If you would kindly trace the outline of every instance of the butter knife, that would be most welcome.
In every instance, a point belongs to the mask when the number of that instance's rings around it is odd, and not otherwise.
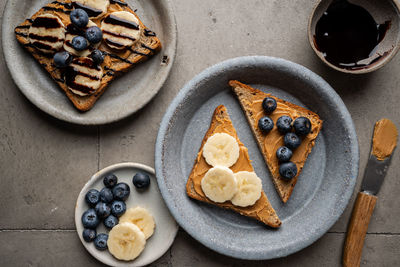
[[[365,237],[368,227],[377,199],[377,195],[383,182],[391,161],[391,155],[397,144],[397,130],[394,124],[389,119],[382,119],[375,124],[372,149],[363,178],[361,189],[357,196],[348,228],[347,235],[343,255],[343,265],[346,267],[360,266],[363,246]]]

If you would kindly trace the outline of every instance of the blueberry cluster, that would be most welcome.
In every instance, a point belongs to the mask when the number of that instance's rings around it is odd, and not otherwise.
[[[102,30],[96,26],[92,26],[84,30],[84,28],[88,25],[89,21],[89,17],[86,11],[82,9],[74,9],[70,14],[70,19],[75,32],[80,34],[74,37],[71,42],[73,48],[78,51],[82,51],[88,48],[90,44],[95,44],[99,43],[102,39]],[[68,66],[72,60],[73,56],[67,51],[63,51],[55,54],[53,58],[55,66],[59,68],[63,68]],[[99,49],[94,49],[90,56],[96,64],[101,64],[104,60],[104,55]]]
[[[279,172],[282,177],[289,180],[296,176],[298,171],[296,164],[290,161],[294,150],[298,148],[301,144],[301,136],[307,135],[311,130],[311,123],[309,119],[305,117],[297,117],[294,122],[290,116],[283,115],[277,119],[276,124],[278,130],[284,137],[284,146],[279,147],[276,152],[276,155],[280,164]],[[270,117],[264,116],[258,122],[259,129],[264,133],[268,133],[274,128],[274,123]],[[276,100],[270,97],[266,97],[261,104],[266,114],[271,114],[276,109],[277,105]]]
[[[124,214],[126,210],[126,206],[125,202],[128,198],[130,194],[130,188],[128,184],[122,182],[118,183],[118,178],[113,174],[109,174],[103,178],[104,187],[99,191],[95,189],[90,189],[85,196],[85,200],[89,207],[89,209],[84,212],[81,218],[82,223],[84,227],[82,234],[83,239],[87,242],[93,241],[96,248],[100,250],[105,250],[107,247],[108,234],[104,233],[97,234],[96,228],[100,223],[102,221],[105,227],[110,230],[120,222],[118,218]],[[150,177],[145,173],[139,172],[135,174],[132,180],[135,187],[139,189],[146,189],[150,184]]]

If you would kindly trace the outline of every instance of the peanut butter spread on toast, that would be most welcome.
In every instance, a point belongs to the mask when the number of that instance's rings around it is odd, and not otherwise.
[[[280,134],[276,126],[267,134],[263,134],[257,127],[256,130],[259,131],[259,134],[264,136],[263,144],[264,150],[268,159],[270,170],[273,175],[277,177],[279,176],[279,164],[276,152],[279,147],[284,146],[284,135]],[[316,140],[319,131],[315,129],[320,127],[320,125],[316,119],[310,116],[309,118],[311,122],[312,128],[310,133],[302,138],[301,144],[297,149],[293,151],[293,155],[291,159],[297,166],[298,170],[301,170],[308,156],[312,149],[315,138]],[[279,101],[276,109],[273,113],[268,115],[273,120],[275,124],[279,117],[284,116],[290,116],[294,120],[299,117],[304,116],[304,112],[299,112],[295,109],[289,107],[286,102]],[[265,115],[265,113],[262,107],[262,102],[264,98],[260,98],[248,104],[254,112],[253,115],[254,121],[257,122]],[[267,97],[271,97],[278,101],[278,99],[271,95]]]
[[[245,216],[254,218],[272,227],[279,227],[281,223],[264,192],[262,191],[261,196],[254,205],[246,207],[241,207],[233,205],[230,200],[223,203],[217,203],[213,202],[206,197],[201,187],[201,181],[207,172],[212,166],[208,164],[203,156],[203,147],[208,138],[217,133],[227,133],[236,139],[239,145],[239,157],[236,163],[229,168],[234,172],[245,171],[253,172],[254,170],[251,164],[247,149],[243,143],[239,139],[235,129],[228,115],[225,107],[222,105],[216,108],[210,127],[205,136],[197,156],[191,173],[188,180],[186,188],[189,196],[198,200],[216,205],[224,208],[233,210]]]
[[[316,139],[322,127],[322,121],[317,114],[307,109],[281,99],[270,94],[254,88],[235,80],[231,80],[229,83],[237,97],[249,123],[265,161],[271,173],[272,179],[279,195],[284,203],[288,201],[292,193],[294,187],[307,159],[307,158],[313,147]],[[284,145],[284,136],[278,130],[276,124],[279,117],[284,115],[291,117],[293,121],[299,117],[305,117],[309,119],[311,123],[311,129],[310,133],[302,137],[301,145],[294,151],[292,156],[291,161],[296,164],[298,170],[297,175],[290,180],[282,178],[279,173],[279,163],[276,154],[277,149]],[[275,124],[274,128],[267,134],[261,132],[258,126],[258,122],[260,118],[266,115],[262,107],[262,102],[265,97],[270,97],[275,99],[277,103],[277,107],[269,116]]]

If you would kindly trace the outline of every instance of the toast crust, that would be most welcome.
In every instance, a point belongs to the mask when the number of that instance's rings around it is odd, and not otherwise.
[[[241,207],[235,206],[229,201],[222,203],[216,203],[208,199],[203,192],[201,188],[201,181],[205,174],[212,166],[208,165],[202,155],[204,145],[209,137],[216,133],[227,133],[234,137],[238,142],[240,149],[240,155],[238,160],[231,168],[233,172],[244,171],[254,172],[247,149],[239,139],[230,119],[226,109],[223,105],[219,105],[215,110],[208,130],[204,137],[186,186],[187,195],[192,198],[200,201],[218,206],[223,208],[232,210],[242,215],[256,219],[271,227],[276,228],[282,224],[275,211],[271,205],[265,193],[262,192],[261,196],[254,205],[247,207]]]
[[[81,111],[86,111],[92,108],[95,103],[104,92],[110,82],[118,76],[132,68],[137,64],[146,60],[157,53],[161,50],[161,42],[152,31],[148,30],[133,10],[129,6],[125,5],[123,0],[119,1],[111,1],[106,15],[116,11],[127,11],[133,14],[138,18],[140,26],[143,29],[140,40],[130,47],[121,51],[114,50],[110,48],[102,41],[98,49],[106,53],[104,61],[100,66],[103,70],[103,76],[101,79],[101,85],[94,94],[86,96],[82,96],[75,94],[70,91],[65,83],[62,71],[54,66],[53,62],[52,55],[42,53],[30,44],[28,34],[29,28],[33,21],[37,16],[49,13],[58,16],[66,27],[70,23],[69,14],[71,10],[71,0],[58,0],[50,3],[43,7],[30,18],[26,20],[15,28],[15,34],[18,41],[26,50],[30,52],[33,56],[46,70],[65,93],[76,108]],[[99,27],[103,17],[95,19],[90,19]]]
[[[304,108],[253,88],[236,80],[231,80],[229,84],[237,97],[251,127],[252,131],[272,176],[273,181],[277,191],[284,203],[288,201],[309,154],[322,127],[322,121],[316,113]],[[284,145],[283,136],[277,130],[276,125],[269,134],[263,134],[258,128],[258,121],[264,114],[261,104],[265,97],[273,97],[277,102],[278,107],[273,113],[269,115],[275,124],[277,119],[281,116],[286,115],[290,116],[294,121],[299,116],[307,117],[311,122],[312,128],[310,133],[302,139],[302,144],[293,153],[291,160],[296,164],[298,171],[297,175],[292,179],[288,181],[281,177],[279,173],[279,163],[275,153],[278,148]]]

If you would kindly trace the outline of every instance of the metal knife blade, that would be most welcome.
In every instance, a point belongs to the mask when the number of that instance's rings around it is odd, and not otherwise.
[[[371,194],[376,195],[379,191],[386,175],[391,160],[391,156],[386,158],[385,160],[379,160],[372,154],[371,154],[368,161],[361,187],[361,191]]]

